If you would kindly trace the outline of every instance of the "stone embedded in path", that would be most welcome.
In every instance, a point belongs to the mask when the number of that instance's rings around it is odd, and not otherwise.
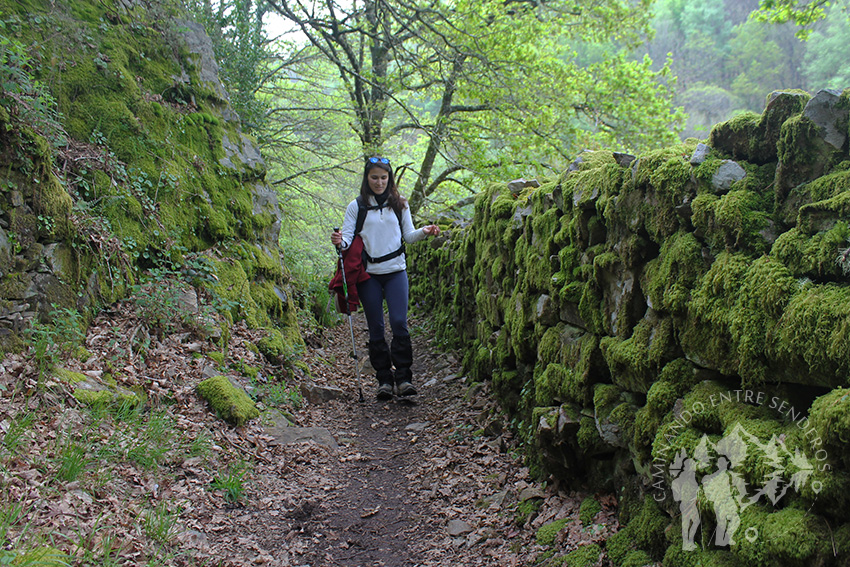
[[[417,432],[421,432],[428,427],[429,423],[427,422],[417,422],[415,423],[411,423],[406,426],[405,429],[410,431]]]
[[[328,429],[319,427],[305,427],[279,426],[266,427],[266,432],[273,437],[278,444],[287,445],[305,442],[312,442],[330,449],[335,452],[339,447],[335,439]]]
[[[467,523],[461,520],[450,520],[448,524],[448,534],[452,537],[458,537],[472,532],[473,528]]]
[[[340,388],[332,386],[322,386],[311,383],[300,384],[300,391],[303,397],[311,404],[319,404],[338,399],[343,399],[346,395],[345,391]]]

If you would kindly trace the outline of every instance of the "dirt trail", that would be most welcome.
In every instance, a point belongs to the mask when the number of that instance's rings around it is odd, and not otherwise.
[[[596,530],[593,536],[584,533],[577,517],[582,494],[562,494],[554,487],[534,483],[514,450],[511,436],[500,427],[486,387],[467,384],[454,357],[434,351],[425,331],[414,324],[415,380],[420,393],[415,404],[399,400],[380,402],[374,399],[375,383],[371,376],[363,377],[364,403],[357,402],[347,325],[329,331],[322,349],[312,349],[306,359],[317,381],[340,386],[347,392],[343,399],[307,406],[297,416],[300,425],[327,428],[339,445],[336,449],[309,442],[286,446],[287,463],[280,477],[257,478],[256,492],[283,495],[269,500],[283,503],[281,507],[259,505],[246,525],[260,547],[268,552],[269,564],[318,567],[325,566],[360,567],[530,565],[543,548],[535,543],[536,527],[559,518],[573,517],[556,544],[563,552],[604,536],[608,529]],[[532,515],[517,521],[519,500],[532,501],[538,506]],[[365,344],[364,321],[356,318],[357,344]],[[600,523],[616,525],[608,509],[599,514]]]
[[[275,530],[267,530],[261,546],[290,554],[290,565],[331,566],[382,566],[445,565],[447,560],[460,565],[493,565],[495,557],[479,547],[471,557],[466,557],[467,539],[494,540],[496,556],[504,554],[496,529],[478,524],[483,498],[495,494],[507,483],[528,475],[517,459],[501,451],[506,440],[481,436],[478,421],[488,414],[489,405],[480,389],[467,398],[466,385],[453,358],[433,352],[423,332],[414,332],[415,363],[413,368],[419,393],[414,402],[398,399],[383,403],[374,398],[375,382],[370,374],[362,377],[365,402],[358,403],[347,326],[330,331],[324,348],[312,351],[306,359],[316,377],[324,375],[326,382],[339,385],[347,391],[344,399],[306,407],[298,416],[302,425],[327,428],[339,444],[337,449],[331,450],[306,442],[297,449],[313,453],[308,463],[314,468],[305,475],[302,494],[292,494],[291,508]],[[359,344],[366,344],[362,319],[355,317]],[[328,367],[325,357],[336,360]]]

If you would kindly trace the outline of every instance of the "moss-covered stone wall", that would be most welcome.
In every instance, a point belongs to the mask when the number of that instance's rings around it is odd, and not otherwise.
[[[850,448],[850,194],[850,160],[847,141],[850,92],[824,91],[815,95],[793,91],[771,93],[762,115],[747,114],[715,127],[705,143],[695,140],[637,157],[605,151],[587,151],[560,177],[492,185],[477,198],[473,221],[449,227],[440,239],[411,251],[412,297],[437,317],[437,338],[463,351],[466,370],[473,379],[489,382],[528,448],[533,467],[577,486],[613,490],[619,495],[627,536],[617,540],[624,558],[636,547],[667,565],[844,565],[850,558]],[[674,489],[685,456],[700,464],[695,478],[705,480],[721,456],[731,457],[739,489],[735,517],[741,520],[731,546],[715,540],[722,519],[712,509],[707,483],[693,504],[702,520],[693,551],[683,544],[682,515],[689,513]]]
[[[145,270],[159,268],[195,276],[200,266],[208,289],[228,311],[228,319],[246,319],[252,326],[267,329],[267,338],[258,346],[274,359],[290,357],[301,345],[287,274],[278,240],[282,220],[276,194],[265,182],[266,166],[254,142],[244,134],[220,81],[210,41],[201,26],[185,20],[165,2],[0,0],[3,86],[0,101],[0,351],[22,347],[22,338],[34,318],[46,319],[54,305],[89,312],[124,296]]]

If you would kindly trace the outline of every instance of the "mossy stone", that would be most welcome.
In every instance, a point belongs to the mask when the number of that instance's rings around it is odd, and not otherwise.
[[[597,514],[602,511],[602,506],[594,497],[589,497],[582,500],[579,510],[579,520],[581,521],[582,525],[586,527],[591,525]]]
[[[537,530],[536,537],[537,543],[544,546],[552,546],[558,533],[565,527],[568,522],[567,517],[562,519],[556,520],[543,525]]]
[[[596,542],[591,544],[582,546],[564,556],[563,567],[591,567],[597,564],[602,554],[602,549]]]
[[[242,389],[234,386],[226,376],[214,376],[198,384],[197,389],[200,396],[209,402],[214,411],[223,419],[233,425],[240,426],[249,420],[260,416],[259,411],[254,403]]]

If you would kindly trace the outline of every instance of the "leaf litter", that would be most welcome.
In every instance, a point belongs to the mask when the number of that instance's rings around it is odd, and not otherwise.
[[[347,325],[312,333],[301,370],[270,364],[249,347],[262,337],[242,324],[234,325],[223,362],[213,341],[183,327],[160,337],[148,329],[130,304],[124,302],[95,318],[87,334],[85,360],[69,357],[63,368],[143,394],[146,401],[141,409],[96,410],[78,402],[69,383],[50,378],[39,383],[36,363],[25,354],[8,354],[0,364],[0,539],[0,559],[47,546],[60,550],[70,565],[372,566],[539,565],[588,543],[601,542],[617,530],[615,497],[598,494],[603,509],[589,528],[578,522],[578,507],[587,494],[532,480],[512,433],[499,427],[499,412],[485,385],[469,385],[454,354],[439,351],[430,343],[427,319],[411,323],[416,360],[413,368],[419,394],[415,403],[375,401],[373,378],[362,376],[365,403],[358,400]],[[221,373],[242,384],[257,400],[263,415],[240,428],[232,428],[216,417],[194,391],[200,380]],[[336,448],[311,441],[281,443],[271,428],[282,414],[291,427],[325,427],[336,441]],[[341,398],[308,405],[297,392],[307,386],[341,388]],[[551,549],[536,543],[537,528],[561,518],[569,519]],[[529,517],[518,521],[519,498],[531,488],[539,505]],[[364,320],[355,314],[359,344],[365,345]],[[275,396],[272,386],[286,384],[287,397]],[[246,365],[257,372],[253,381],[244,377]]]

